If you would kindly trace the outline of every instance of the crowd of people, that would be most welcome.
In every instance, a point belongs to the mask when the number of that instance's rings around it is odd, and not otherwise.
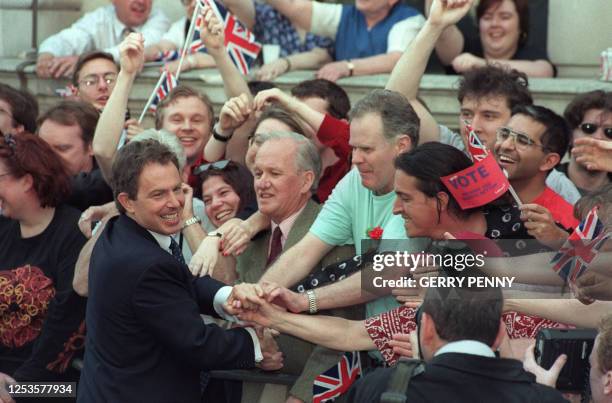
[[[576,398],[554,389],[562,367],[574,358],[561,355],[549,369],[537,365],[533,344],[541,329],[597,328],[587,383],[593,403],[612,402],[612,247],[604,238],[581,275],[566,281],[548,263],[595,210],[603,235],[612,230],[612,92],[597,90],[576,95],[561,115],[533,102],[528,78],[554,76],[556,70],[543,51],[529,41],[529,4],[522,0],[482,0],[476,5],[477,40],[462,30],[474,0],[427,0],[425,16],[396,0],[356,0],[354,5],[297,0],[219,0],[263,42],[280,46],[280,59],[260,66],[251,82],[237,70],[227,52],[223,24],[208,6],[202,6],[201,39],[207,50],[166,62],[170,71],[215,67],[221,75],[227,99],[217,115],[207,94],[180,83],[155,107],[155,128],[143,128],[127,108],[133,84],[145,63],[184,46],[197,0],[181,0],[187,16],[172,24],[147,0],[115,0],[41,43],[36,74],[48,78],[71,77],[76,95],[40,113],[35,96],[0,82],[0,402],[13,402],[6,386],[16,382],[78,382],[75,396],[65,401],[261,402],[268,383],[288,383],[285,402],[457,401],[558,402]],[[511,190],[467,209],[445,179],[474,167],[474,137],[504,173]],[[450,72],[458,75],[458,133],[438,123],[418,95],[419,85],[433,51]],[[448,256],[485,255],[482,267],[467,271],[445,263],[434,267],[373,269],[376,256],[398,253]],[[385,88],[371,91],[352,105],[338,78],[390,72]],[[285,92],[268,81],[293,69],[316,69],[315,76]],[[372,272],[392,285],[399,279],[441,278],[441,287],[394,286],[372,289]],[[514,278],[511,288],[468,285],[471,278]],[[220,376],[219,370],[233,371],[234,376]]]

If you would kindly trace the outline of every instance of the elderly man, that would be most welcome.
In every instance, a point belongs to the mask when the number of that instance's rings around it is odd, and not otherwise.
[[[282,251],[290,248],[301,240],[315,220],[321,207],[311,199],[316,192],[321,172],[321,161],[316,147],[309,139],[294,133],[271,133],[262,135],[263,142],[257,153],[254,170],[256,194],[260,213],[271,220],[271,229],[257,235],[246,250],[237,260],[237,269],[239,280],[251,283],[257,282],[265,271],[278,257]],[[337,352],[321,348],[289,336],[282,335],[278,340],[279,347],[285,354],[284,372],[300,376],[289,392],[293,401],[312,401],[312,393],[314,378],[338,362],[343,354]],[[242,402],[257,401],[260,385],[244,384]],[[320,267],[335,260],[344,251],[340,248],[325,257],[321,256],[315,266]]]
[[[169,21],[160,10],[152,9],[152,0],[112,0],[112,5],[101,7],[85,15],[71,26],[48,38],[40,46],[37,67],[37,76],[46,78],[51,77],[55,78],[71,75],[80,54],[96,49],[111,53],[115,60],[119,60],[119,44],[130,32],[138,32],[142,33],[147,44],[157,43],[169,27]]]
[[[55,152],[61,156],[67,170],[71,176],[72,193],[68,203],[82,211],[90,206],[102,204],[112,201],[112,191],[104,179],[101,172],[98,168],[93,156],[92,141],[99,115],[94,107],[84,102],[64,101],[45,112],[38,120],[38,129],[37,134],[52,147]]]
[[[322,67],[317,74],[318,78],[323,78],[333,81],[343,77],[384,73],[389,73],[400,57],[401,53],[416,35],[425,20],[414,8],[402,4],[397,0],[356,0],[355,5],[341,4],[329,4],[307,0],[267,0],[268,3],[304,29],[315,34],[332,38],[335,40],[334,53],[335,62],[329,63]]]

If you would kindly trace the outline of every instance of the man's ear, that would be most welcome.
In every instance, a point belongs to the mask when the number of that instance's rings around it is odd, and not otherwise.
[[[421,329],[420,338],[421,344],[430,346],[434,343],[436,339],[439,339],[436,328],[435,329],[435,324],[432,318],[427,313],[423,312],[422,315],[420,325]]]
[[[122,192],[118,194],[117,199],[126,211],[128,213],[132,214],[136,211],[133,205],[133,201],[132,201],[129,196],[126,192]]]
[[[310,190],[314,181],[315,176],[313,171],[303,171],[302,174],[303,184],[302,182],[301,192],[303,193],[310,192]]]
[[[552,169],[558,164],[561,159],[561,158],[558,153],[551,152],[551,153],[546,154],[543,161],[540,166],[540,171],[548,172]]]
[[[399,154],[404,153],[410,151],[413,147],[414,146],[411,139],[408,135],[399,135],[396,140],[396,145],[398,153]]]
[[[498,332],[492,346],[491,347],[494,351],[498,350],[503,341],[506,336],[507,333],[505,323],[500,319],[499,325]]]
[[[91,157],[94,157],[94,155],[92,143],[89,143],[87,147],[86,146],[87,151],[87,155]]]

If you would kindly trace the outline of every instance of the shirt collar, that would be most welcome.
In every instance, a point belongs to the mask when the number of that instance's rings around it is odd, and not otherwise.
[[[495,357],[493,350],[488,346],[481,342],[473,340],[462,340],[460,341],[450,342],[439,349],[433,356],[436,356],[447,353],[461,353],[493,358]]]
[[[167,235],[160,234],[150,230],[147,230],[155,239],[161,248],[168,252],[172,254],[171,250],[170,249],[171,241],[172,237]]]
[[[273,234],[276,227],[280,227],[282,235],[281,236],[281,242],[283,246],[287,238],[289,232],[290,232],[298,217],[302,212],[305,208],[308,202],[306,202],[300,209],[290,216],[285,219],[281,223],[277,224],[273,222],[271,224],[271,229]]]

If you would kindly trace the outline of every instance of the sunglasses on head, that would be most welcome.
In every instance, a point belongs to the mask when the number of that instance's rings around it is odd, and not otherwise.
[[[581,131],[585,134],[590,135],[594,134],[600,127],[599,125],[591,123],[582,123],[579,127]],[[612,127],[604,127],[606,128],[602,128],[604,134],[608,139],[612,139]]]
[[[221,170],[225,169],[228,165],[230,161],[231,160],[221,160],[216,162],[203,164],[199,166],[193,170],[193,175],[199,175],[208,170],[213,169],[217,170]]]

